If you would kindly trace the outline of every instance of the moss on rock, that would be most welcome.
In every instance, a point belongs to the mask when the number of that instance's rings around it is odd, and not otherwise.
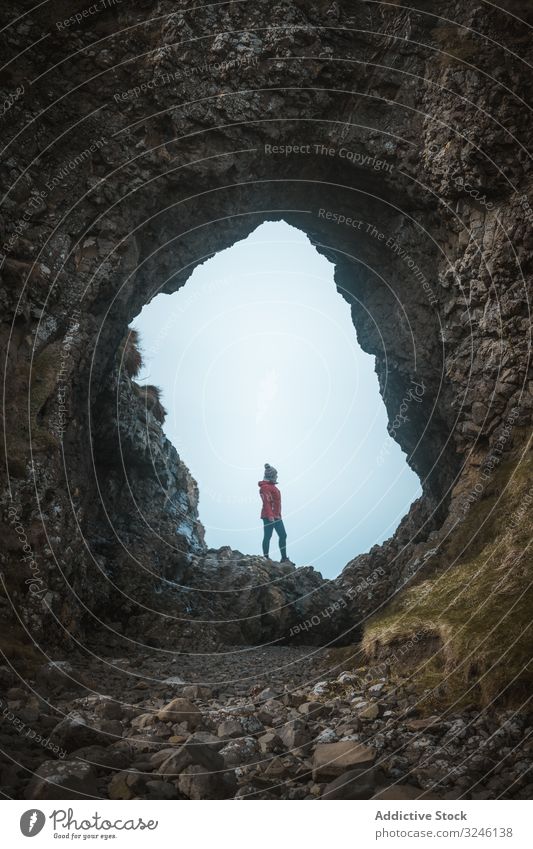
[[[413,682],[422,690],[433,707],[460,704],[486,705],[490,702],[521,703],[532,690],[531,638],[533,614],[533,561],[529,547],[532,528],[533,482],[531,448],[530,444],[514,452],[495,472],[484,494],[457,526],[449,543],[442,546],[440,555],[441,570],[407,590],[401,597],[367,625],[362,645],[368,658],[374,661],[392,657],[395,662],[402,646],[410,642],[409,654]],[[428,643],[433,645],[431,655],[426,650]]]

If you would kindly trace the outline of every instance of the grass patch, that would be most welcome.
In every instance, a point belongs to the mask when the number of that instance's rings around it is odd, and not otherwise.
[[[366,658],[360,644],[351,644],[353,645],[332,648],[328,650],[324,664],[325,671],[332,675],[338,675],[344,671],[352,672],[356,669],[361,668],[366,662]]]
[[[431,576],[409,588],[386,610],[367,625],[363,640],[363,647],[368,658],[374,661],[391,656],[397,657],[398,648],[410,641],[412,650],[408,652],[414,684],[422,691],[432,690],[428,697],[435,706],[466,703],[481,706],[490,702],[519,703],[533,690],[533,669],[531,654],[533,607],[533,559],[527,547],[532,536],[533,476],[531,449],[524,454],[517,450],[493,475],[478,503],[473,506],[442,548],[433,567]],[[423,651],[429,639],[433,641],[432,654]]]

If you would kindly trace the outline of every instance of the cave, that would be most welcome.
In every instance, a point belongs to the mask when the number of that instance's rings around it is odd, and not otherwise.
[[[27,743],[22,766],[9,749],[2,762],[10,798],[49,798],[110,798],[148,798],[159,789],[123,783],[122,772],[136,763],[128,739],[144,745],[139,711],[144,691],[153,731],[144,754],[171,738],[178,754],[168,798],[311,798],[301,786],[285,791],[244,777],[237,792],[233,748],[205,754],[210,772],[230,771],[207,788],[194,780],[186,735],[213,732],[210,716],[220,692],[259,703],[274,701],[271,719],[307,704],[306,727],[291,725],[284,748],[310,745],[323,701],[352,687],[351,702],[389,692],[391,674],[405,676],[400,705],[463,719],[469,729],[482,720],[489,736],[506,721],[493,711],[512,707],[527,728],[528,652],[531,605],[530,518],[532,385],[530,304],[532,253],[529,159],[530,112],[524,109],[525,65],[532,48],[522,31],[531,14],[522,0],[511,0],[508,12],[483,3],[388,4],[278,0],[266,7],[236,2],[193,8],[167,1],[109,6],[79,23],[70,5],[60,1],[29,11],[17,0],[9,4],[5,33],[8,155],[1,167],[7,194],[2,207],[2,345],[4,357],[3,677],[28,725],[48,698],[53,705],[42,720],[64,761],[59,779],[45,751]],[[358,343],[373,358],[390,430],[421,482],[422,492],[390,539],[352,558],[332,582],[312,569],[272,564],[229,548],[208,549],[199,515],[197,482],[164,433],[156,396],[137,385],[131,323],[157,293],[176,294],[201,264],[245,238],[267,221],[295,226],[335,268],[336,289],[349,305]],[[372,788],[401,780],[418,790],[522,797],[528,786],[513,773],[496,781],[468,765],[459,777],[414,763],[394,768],[385,756]],[[312,772],[316,797],[336,775],[316,754]],[[424,389],[401,429],[393,425],[414,384]],[[80,751],[82,780],[67,771],[71,753]],[[381,722],[380,706],[353,723]],[[267,710],[249,734],[265,734]],[[268,761],[278,743],[257,743]],[[131,713],[118,710],[123,691],[128,694]]]
[[[265,457],[275,457],[281,475],[283,512],[288,527],[290,560],[298,565],[311,565],[326,578],[336,578],[350,559],[390,537],[421,491],[418,478],[391,434],[403,426],[424,393],[424,384],[412,384],[389,430],[372,358],[358,345],[348,302],[335,288],[333,264],[314,249],[304,234],[281,221],[261,224],[249,237],[196,267],[184,286],[172,295],[157,294],[133,321],[131,338],[141,350],[133,362],[138,393],[147,393],[147,404],[156,404],[164,432],[197,481],[200,495],[198,509],[208,548],[228,546],[245,553],[261,553],[262,524],[257,479],[261,477]],[[271,546],[274,561],[279,559],[277,543]],[[187,534],[187,522],[180,529]]]
[[[239,214],[234,214],[234,187],[221,189],[215,221],[197,223],[187,214],[187,233],[181,234],[172,210],[164,202],[165,213],[156,217],[162,233],[151,219],[144,252],[137,255],[135,275],[117,285],[98,327],[96,347],[90,363],[89,392],[85,381],[80,391],[94,399],[91,417],[93,451],[82,473],[85,479],[94,478],[108,521],[107,533],[99,531],[107,523],[99,511],[94,520],[100,553],[132,585],[132,568],[140,572],[141,580],[161,577],[193,590],[202,580],[195,557],[202,556],[195,486],[188,481],[180,487],[195,494],[181,518],[191,522],[190,537],[176,541],[175,520],[163,542],[179,560],[181,543],[181,567],[157,548],[165,515],[162,494],[157,492],[162,473],[151,445],[150,428],[144,428],[144,439],[139,439],[139,433],[132,390],[119,366],[130,322],[155,291],[170,293],[181,287],[197,264],[251,232],[262,220],[272,220],[283,199],[292,208],[307,208],[304,214],[283,216],[306,233],[316,249],[335,261],[335,280],[340,293],[348,300],[360,343],[375,356],[381,391],[392,423],[414,383],[424,389],[415,417],[394,433],[422,482],[424,497],[413,506],[414,522],[410,515],[403,523],[403,538],[416,542],[424,540],[443,520],[458,462],[449,439],[452,424],[443,380],[442,343],[438,323],[429,295],[415,276],[423,273],[408,253],[399,262],[397,233],[408,229],[403,215],[378,231],[373,221],[386,222],[391,202],[376,199],[377,185],[370,188],[371,206],[366,212],[361,190],[356,190],[361,209],[357,227],[338,222],[347,206],[342,194],[354,191],[350,185],[340,193],[338,167],[321,180],[319,205],[312,180],[282,180],[261,172],[261,197],[239,188]],[[264,624],[262,630],[246,631],[245,640],[283,637],[288,625],[284,621],[279,634],[272,630],[272,616],[266,615],[263,603],[258,617]],[[121,621],[121,630],[129,626],[139,633],[139,623],[126,603],[119,606],[129,622]],[[374,579],[384,594],[396,590],[393,582]],[[149,552],[152,565],[146,565],[146,557],[129,554],[137,545]],[[378,259],[382,242],[391,244],[389,257]],[[324,206],[325,189],[331,183],[335,197]],[[342,617],[337,617],[338,639],[343,639]],[[130,518],[139,513],[138,527],[130,528]],[[114,539],[121,523],[126,525],[119,539]],[[114,614],[118,605],[113,598],[108,605]],[[176,257],[187,256],[185,270]],[[153,462],[156,475],[145,476]],[[324,640],[318,629],[312,640]],[[373,592],[370,611],[378,603]],[[419,321],[416,331],[410,309]],[[134,469],[137,459],[139,477],[136,481]],[[231,570],[228,591],[231,599]],[[424,241],[423,253],[430,252]],[[67,467],[79,465],[74,459]],[[307,218],[314,213],[312,226]],[[116,418],[115,430],[109,425]]]

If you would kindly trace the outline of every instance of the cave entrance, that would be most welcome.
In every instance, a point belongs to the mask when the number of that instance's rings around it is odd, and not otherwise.
[[[166,411],[165,432],[196,479],[200,490],[199,510],[209,547],[228,545],[246,554],[259,553],[261,537],[257,481],[262,477],[263,464],[267,461],[278,468],[284,519],[289,536],[288,554],[297,565],[312,565],[333,579],[351,558],[390,537],[411,504],[421,493],[420,481],[387,429],[387,415],[374,367],[374,357],[364,352],[358,343],[350,311],[350,296],[338,294],[334,278],[335,265],[314,247],[305,233],[283,221],[261,223],[249,236],[197,266],[185,285],[171,294],[156,294],[131,324],[140,334],[143,364],[137,383],[160,386]],[[275,538],[270,555],[279,558]]]

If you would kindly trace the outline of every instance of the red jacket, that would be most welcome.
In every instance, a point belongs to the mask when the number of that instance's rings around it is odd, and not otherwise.
[[[269,481],[261,480],[258,484],[263,505],[260,518],[272,521],[281,518],[281,493],[275,484]]]

